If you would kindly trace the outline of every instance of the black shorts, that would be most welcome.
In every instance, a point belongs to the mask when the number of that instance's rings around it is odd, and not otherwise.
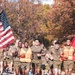
[[[45,70],[46,68],[45,64],[42,64],[41,67],[42,70]]]

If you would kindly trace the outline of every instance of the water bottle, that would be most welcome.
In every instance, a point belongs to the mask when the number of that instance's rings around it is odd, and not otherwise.
[[[29,75],[33,75],[32,69],[31,71],[30,69]]]

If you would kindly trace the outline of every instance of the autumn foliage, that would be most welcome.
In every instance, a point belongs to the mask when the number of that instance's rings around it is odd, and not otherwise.
[[[66,36],[72,34],[74,34],[75,32],[75,0],[55,0],[54,4],[52,6],[48,5],[43,5],[42,3],[36,4],[32,3],[34,2],[33,0],[30,2],[27,0],[17,0],[19,1],[14,0],[12,1],[4,0],[4,2],[1,1],[3,0],[0,0],[3,5],[3,7],[5,10],[10,24],[14,33],[15,38],[16,37],[20,37],[22,40],[23,41],[27,39],[28,41],[32,41],[33,39],[38,37],[46,44],[48,44],[47,41],[49,42],[53,40],[53,39],[57,39],[61,40]]]

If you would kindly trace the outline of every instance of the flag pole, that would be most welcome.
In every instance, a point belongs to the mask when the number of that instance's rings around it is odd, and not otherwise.
[[[3,61],[0,61],[0,72],[2,75],[3,69]],[[3,1],[5,0],[2,0],[0,4],[0,13],[2,13],[3,9]],[[4,49],[0,49],[2,53],[3,50]],[[2,56],[1,54],[0,57]]]

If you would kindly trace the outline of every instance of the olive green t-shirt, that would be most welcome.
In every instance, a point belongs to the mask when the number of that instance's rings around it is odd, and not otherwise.
[[[33,46],[31,47],[33,58],[34,59],[38,59],[36,60],[41,59],[44,57],[44,55],[38,57],[37,54],[44,54],[46,52],[46,48],[44,48],[41,46]]]
[[[54,60],[60,60],[60,57],[62,53],[62,48],[56,49],[54,48],[56,47],[50,47],[48,51],[48,54],[49,52],[52,56]]]

